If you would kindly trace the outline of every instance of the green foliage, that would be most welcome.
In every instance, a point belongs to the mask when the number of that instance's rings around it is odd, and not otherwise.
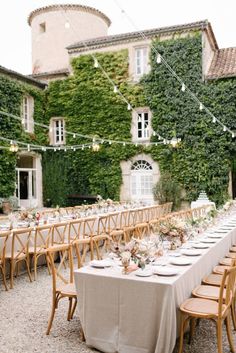
[[[73,75],[66,80],[51,82],[47,94],[47,119],[60,116],[65,118],[67,130],[90,136],[105,137],[109,139],[130,141],[131,114],[119,95],[114,95],[111,85],[100,69],[94,69],[93,60],[90,55],[86,55],[72,60]],[[59,152],[47,154],[43,160],[44,176],[44,199],[51,198],[54,204],[66,205],[66,196],[72,193],[95,195],[99,194],[106,198],[119,199],[122,180],[120,165],[121,160],[126,160],[143,150],[139,147],[104,143],[101,147],[100,151],[96,153],[89,149],[73,151],[63,154]],[[124,50],[117,53],[96,54],[99,61],[107,73],[114,81],[122,92],[133,104],[146,105],[140,85],[131,86],[127,83],[128,73],[128,52]],[[68,134],[66,143],[70,145],[92,143],[90,139],[80,138],[75,139]],[[60,186],[58,181],[63,182]]]
[[[173,202],[173,209],[177,209],[180,207],[181,197],[181,186],[172,178],[170,174],[166,173],[161,175],[160,179],[156,185],[154,187],[154,195],[155,199],[159,201],[160,204],[163,204],[167,202]]]
[[[34,99],[34,120],[43,122],[44,116],[44,95],[43,91],[7,77],[3,75],[0,75],[0,110],[19,116],[21,115],[21,104],[24,94],[30,94]],[[0,114],[0,136],[10,139],[23,141],[31,143],[45,143],[46,139],[45,138],[45,131],[44,129],[40,131],[36,128],[35,134],[27,134],[22,130],[21,121],[10,118]],[[15,166],[16,168],[16,155],[8,151],[8,149],[0,149],[0,196],[6,198],[14,194],[15,189],[16,177]],[[0,140],[0,145],[8,147],[10,143]]]
[[[151,72],[143,80],[144,91],[149,100],[148,104],[153,112],[153,127],[163,136],[170,138],[176,135],[182,139],[181,144],[176,150],[169,146],[161,146],[152,150],[153,157],[160,163],[161,172],[167,172],[186,189],[186,197],[190,202],[195,199],[203,188],[210,198],[218,204],[222,204],[227,197],[227,191],[229,179],[230,161],[233,157],[235,152],[235,143],[232,143],[231,135],[224,133],[222,127],[217,124],[213,124],[206,112],[200,111],[198,106],[188,94],[181,91],[181,85],[169,72],[163,64],[156,64],[156,53],[152,50],[151,59]],[[202,82],[202,44],[200,34],[194,34],[196,36],[162,42],[154,41],[153,45],[164,57],[185,83],[213,113],[231,129],[236,129],[236,122],[234,118],[236,111],[235,98],[236,79],[227,79],[206,83]]]

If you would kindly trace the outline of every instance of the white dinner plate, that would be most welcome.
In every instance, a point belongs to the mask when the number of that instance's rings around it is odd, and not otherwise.
[[[211,238],[222,238],[224,235],[220,233],[211,233],[213,234],[209,234],[208,237]]]
[[[18,228],[23,228],[28,227],[28,223],[26,222],[18,222],[17,225]]]
[[[201,252],[199,250],[195,249],[185,249],[181,251],[182,254],[188,256],[197,256],[201,255]]]
[[[205,249],[209,248],[209,244],[205,243],[199,243],[191,245],[196,249]]]
[[[93,260],[90,262],[90,266],[97,268],[102,268],[111,267],[112,265],[111,261],[106,259],[102,259],[104,260]]]
[[[174,265],[180,266],[191,265],[192,263],[189,259],[185,258],[183,258],[179,257],[181,258],[176,258],[171,260],[170,263]]]
[[[136,276],[143,277],[149,277],[153,275],[153,271],[152,271],[149,269],[138,269],[135,273]]]
[[[228,230],[222,229],[219,229],[215,230],[215,233],[220,233],[224,234],[228,233]]]
[[[216,243],[216,240],[213,238],[208,238],[210,237],[206,238],[205,238],[200,241],[203,243],[210,243],[208,244],[212,243]]]
[[[159,268],[155,268],[153,271],[154,274],[162,276],[174,276],[178,274],[179,272],[176,268],[168,267],[163,267]]]
[[[10,225],[6,224],[1,224],[0,226],[0,230],[4,231],[5,230],[9,230],[10,229]]]

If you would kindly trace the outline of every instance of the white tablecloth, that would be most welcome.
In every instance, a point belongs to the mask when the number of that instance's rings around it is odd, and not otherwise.
[[[202,277],[211,272],[220,259],[226,255],[230,247],[236,240],[236,229],[225,234],[222,239],[216,239],[216,243],[210,245],[209,249],[202,250],[202,255],[197,257],[191,257],[192,265],[178,267],[180,274],[174,277],[163,277],[154,275],[150,277],[138,277],[133,273],[126,275],[122,275],[122,269],[117,266],[105,269],[96,269],[88,266],[75,271],[75,282],[78,295],[78,306],[81,323],[84,331],[87,344],[107,353],[172,353],[178,333],[178,308],[183,301],[191,296],[192,289],[201,282]]]

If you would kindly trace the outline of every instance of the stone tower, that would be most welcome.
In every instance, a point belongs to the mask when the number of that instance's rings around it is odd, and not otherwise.
[[[58,5],[51,5],[37,9],[30,13],[28,19],[28,23],[31,27],[32,33],[32,74],[39,75],[43,73],[59,72],[64,70],[68,70],[69,64],[69,59],[66,47],[74,43],[91,38],[107,36],[108,27],[112,24],[110,20],[106,15],[94,8],[80,5],[70,4]]]

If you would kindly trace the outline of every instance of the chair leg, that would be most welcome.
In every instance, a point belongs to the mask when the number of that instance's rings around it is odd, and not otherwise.
[[[235,304],[236,303],[232,302],[231,307],[231,313],[232,319],[234,330],[236,330],[236,323],[235,308]],[[235,300],[234,298],[233,301]]]
[[[93,240],[91,240],[90,243],[90,256],[91,262],[94,258],[94,253],[93,244]]]
[[[194,335],[195,328],[196,324],[196,320],[195,318],[191,318],[190,321],[190,328],[189,337],[189,341],[188,343],[190,344]]]
[[[37,255],[35,254],[33,258],[34,258],[34,279],[36,282],[37,278]]]
[[[12,258],[10,261],[10,288],[13,289],[13,279],[15,267],[15,262]]]
[[[226,318],[226,325],[227,335],[231,351],[231,352],[235,353],[233,340],[232,338],[232,334],[230,324],[230,316],[229,314]]]
[[[183,316],[185,315],[181,313],[181,317],[180,332],[179,349],[178,353],[182,353],[183,347],[183,341],[185,328],[187,323],[189,319],[190,318]]]
[[[67,317],[67,321],[70,321],[71,317],[72,302],[73,297],[72,299],[72,297],[67,298],[69,299],[69,305]]]
[[[27,256],[25,260],[26,264],[27,271],[29,278],[30,282],[32,282],[32,281],[29,265],[29,256]]]
[[[0,267],[2,273],[3,283],[6,291],[8,291],[7,283],[6,282],[5,267],[3,268],[4,267]]]
[[[46,330],[46,335],[49,335],[52,325],[55,313],[56,308],[57,306],[54,300],[53,302],[50,318],[48,323],[47,332]]]
[[[223,353],[222,348],[222,321],[220,320],[221,321],[217,321],[217,341],[218,353]]]
[[[76,297],[71,311],[71,315],[70,319],[73,319],[73,317],[77,304],[77,299]]]

